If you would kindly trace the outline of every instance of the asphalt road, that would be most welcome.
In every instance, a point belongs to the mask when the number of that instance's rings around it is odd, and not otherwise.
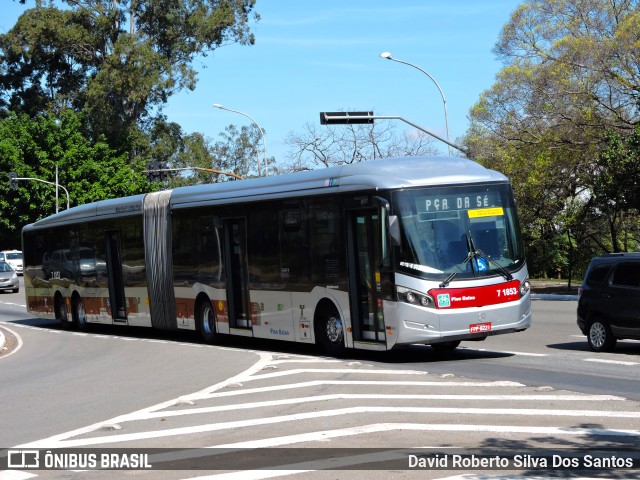
[[[432,372],[453,374],[492,380],[512,380],[535,386],[548,386],[586,393],[622,395],[627,398],[640,400],[640,341],[619,341],[613,353],[594,353],[589,348],[585,336],[581,334],[576,324],[576,301],[560,301],[534,300],[533,305],[534,320],[531,328],[521,333],[491,337],[483,342],[463,342],[460,348],[450,354],[438,356],[433,354],[428,347],[409,349],[405,352],[393,352],[389,359],[382,359],[382,363],[391,363],[401,368],[420,368]]]
[[[485,455],[504,450],[522,453],[550,449],[561,458],[568,449],[580,452],[603,449],[623,456],[629,446],[640,444],[640,342],[619,342],[615,353],[593,354],[575,324],[575,301],[534,301],[534,327],[523,333],[492,337],[483,342],[463,343],[460,349],[444,356],[423,345],[386,353],[353,352],[345,359],[326,358],[304,346],[273,342],[230,341],[221,346],[204,346],[191,335],[171,335],[153,331],[102,328],[88,334],[60,330],[56,323],[33,319],[25,312],[21,295],[0,295],[0,328],[17,339],[15,353],[0,355],[0,447],[45,448],[208,448],[187,451],[184,469],[118,472],[117,478],[135,477],[171,479],[194,477],[221,480],[286,476],[290,478],[450,478],[462,473],[466,478],[529,478],[540,473],[534,465],[484,476],[475,469],[415,470],[407,469],[407,448],[422,447],[480,449]],[[18,478],[114,478],[114,472],[37,471],[17,472]],[[221,469],[203,468],[199,461],[222,447],[239,450],[240,456],[222,463]],[[595,472],[561,472],[563,476],[634,478],[626,469],[610,468]],[[326,455],[326,447],[340,449],[340,460],[303,462],[307,454]],[[158,449],[150,457],[155,465],[168,461]],[[262,450],[247,456],[245,448],[290,448],[290,450]],[[276,465],[258,475],[249,469]],[[362,470],[361,464],[380,462],[370,470]]]

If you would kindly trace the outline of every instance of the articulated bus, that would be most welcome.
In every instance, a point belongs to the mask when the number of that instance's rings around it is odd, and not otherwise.
[[[408,344],[427,344],[441,350],[455,349],[461,341],[477,341],[493,335],[523,331],[531,325],[531,306],[527,268],[512,190],[506,177],[471,160],[449,157],[410,157],[384,159],[271,177],[184,187],[78,206],[30,224],[23,228],[24,278],[28,311],[39,317],[56,319],[65,327],[87,328],[95,323],[198,331],[206,342],[215,342],[221,334],[320,344],[333,356],[349,349],[387,350]]]

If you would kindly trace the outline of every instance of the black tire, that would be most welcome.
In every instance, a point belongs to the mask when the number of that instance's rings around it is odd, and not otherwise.
[[[318,332],[323,346],[326,352],[331,356],[340,357],[344,355],[346,350],[345,344],[344,325],[339,313],[334,309],[327,309],[321,316]]]
[[[55,296],[55,304],[54,308],[56,320],[60,323],[62,329],[67,330],[70,328],[71,324],[69,320],[64,298],[60,295]]]
[[[19,287],[14,289],[13,288],[12,293],[19,293]]]
[[[88,331],[90,326],[87,320],[86,314],[81,296],[75,296],[72,305],[72,310],[73,320],[76,328],[81,331]]]
[[[458,340],[459,341],[453,341],[431,344],[431,347],[435,350],[439,352],[447,352],[455,350],[460,344],[462,342]]]
[[[206,344],[213,344],[217,339],[218,335],[216,331],[215,313],[210,301],[207,300],[200,302],[197,314],[197,322],[201,337]]]
[[[617,340],[613,335],[608,324],[600,319],[597,319],[590,322],[587,333],[587,340],[591,349],[596,352],[607,352],[612,351],[615,347]]]

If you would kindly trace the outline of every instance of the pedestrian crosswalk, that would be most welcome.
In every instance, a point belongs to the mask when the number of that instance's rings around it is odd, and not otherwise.
[[[193,471],[174,470],[168,478],[197,478],[216,480],[289,477],[299,478],[324,471],[358,470],[361,478],[367,478],[368,468],[410,471],[405,460],[413,449],[426,449],[494,452],[550,451],[555,452],[596,450],[600,447],[621,450],[640,441],[640,403],[614,395],[592,395],[531,386],[509,381],[482,381],[445,374],[432,374],[424,371],[371,365],[364,362],[257,351],[260,358],[252,368],[219,384],[166,402],[21,446],[25,448],[69,449],[92,448],[158,449],[151,451],[151,463],[161,468],[165,465],[192,465]],[[301,454],[313,452],[316,456],[309,460],[293,461],[285,452]],[[447,470],[429,472],[430,478],[444,478],[454,474]],[[255,457],[252,462],[238,461],[244,451]],[[228,463],[219,460],[234,453]]]

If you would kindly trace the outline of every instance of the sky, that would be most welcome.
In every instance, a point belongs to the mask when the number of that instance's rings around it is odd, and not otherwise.
[[[399,116],[446,138],[445,104],[436,83],[418,69],[378,57],[383,52],[390,52],[394,58],[410,63],[427,72],[438,84],[446,101],[449,137],[452,141],[464,135],[469,125],[468,114],[484,90],[490,88],[502,66],[492,51],[501,30],[521,1],[506,0],[256,0],[255,11],[262,17],[251,25],[256,40],[253,46],[228,45],[196,60],[193,67],[199,72],[196,89],[175,94],[163,110],[168,120],[180,124],[185,133],[200,132],[215,142],[228,124],[251,125],[251,120],[243,115],[211,107],[215,103],[247,114],[264,130],[267,155],[284,164],[291,147],[285,143],[290,132],[303,133],[307,124],[319,125],[319,111],[372,111],[377,115]],[[10,0],[1,0],[0,32],[7,32],[23,12],[34,5],[35,0],[28,0],[26,6]],[[410,125],[395,120],[397,133],[411,129]],[[448,151],[445,144],[436,142],[442,153]]]

